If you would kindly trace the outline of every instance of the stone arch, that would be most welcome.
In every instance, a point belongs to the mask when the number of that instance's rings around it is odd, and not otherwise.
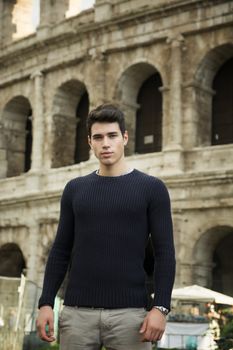
[[[135,141],[137,125],[137,112],[141,107],[138,102],[138,98],[139,92],[143,85],[146,81],[154,76],[159,76],[160,81],[162,85],[162,79],[160,74],[156,68],[152,64],[145,62],[139,62],[130,66],[123,71],[118,81],[115,94],[115,99],[122,106],[125,113],[126,119],[126,125],[130,135],[130,138],[127,149],[127,154],[133,154],[135,151],[135,147],[136,143]],[[159,87],[161,88],[162,86],[157,86],[157,90]]]
[[[194,86],[196,91],[195,98],[195,117],[197,124],[197,133],[196,146],[207,146],[211,144],[212,115],[212,105],[213,97],[216,93],[213,89],[213,81],[218,71],[223,64],[229,59],[233,56],[233,43],[227,43],[214,48],[207,53],[203,58],[199,64],[194,77]]]
[[[85,84],[77,80],[73,79],[62,84],[56,91],[53,102],[53,134],[52,157],[52,167],[55,168],[74,164],[76,159],[79,162],[89,159],[89,154],[86,134],[85,133],[85,122],[89,109],[89,96]],[[85,143],[87,149],[82,148],[81,155],[79,153],[80,147]]]
[[[17,244],[15,243],[5,243],[7,244],[3,244],[0,248],[0,276],[15,277],[20,277],[22,272],[24,272],[25,274],[26,264],[25,259],[21,250]]]
[[[6,105],[3,111],[2,118],[3,134],[2,143],[2,152],[6,161],[5,166],[5,171],[4,176],[10,177],[19,175],[29,170],[31,165],[32,139],[32,110],[31,105],[29,101],[26,97],[22,96],[16,96],[9,101]]]
[[[233,245],[233,227],[221,225],[223,226],[215,226],[209,229],[202,234],[195,244],[193,248],[193,282],[196,284],[211,288],[227,294],[233,295],[233,282],[229,283],[228,279],[233,280],[232,275],[230,279],[228,274],[232,274],[229,266],[233,266],[233,258],[231,253]],[[221,277],[221,281],[219,281],[219,277]]]

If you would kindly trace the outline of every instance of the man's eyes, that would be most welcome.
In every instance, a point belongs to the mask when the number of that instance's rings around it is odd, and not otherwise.
[[[97,136],[93,136],[94,141],[95,140],[99,140],[103,139],[103,136],[99,135],[95,135]],[[118,136],[118,134],[109,134],[108,137],[110,138],[114,138]]]

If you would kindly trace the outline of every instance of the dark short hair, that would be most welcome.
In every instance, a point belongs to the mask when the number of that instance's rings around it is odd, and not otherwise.
[[[108,103],[100,105],[99,106],[90,112],[87,118],[87,131],[89,136],[91,136],[91,129],[93,124],[97,122],[100,123],[112,123],[117,122],[121,131],[122,135],[126,132],[125,126],[125,122],[124,113],[116,106],[112,104]]]

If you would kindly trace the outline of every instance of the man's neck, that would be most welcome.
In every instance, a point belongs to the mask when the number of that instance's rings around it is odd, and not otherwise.
[[[123,164],[114,166],[106,166],[102,164],[100,164],[99,171],[98,170],[98,175],[103,176],[119,176],[123,175],[127,173],[131,170],[125,162]]]

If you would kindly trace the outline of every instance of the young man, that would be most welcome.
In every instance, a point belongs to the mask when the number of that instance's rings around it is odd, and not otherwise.
[[[128,140],[123,113],[113,105],[106,104],[98,107],[89,114],[87,122],[89,144],[99,162],[99,169],[86,176],[75,178],[66,184],[61,201],[61,213],[56,237],[47,262],[43,289],[39,304],[40,309],[37,324],[39,336],[46,341],[53,341],[53,311],[54,299],[70,263],[69,280],[65,295],[64,306],[60,319],[60,350],[100,350],[103,344],[107,350],[150,350],[152,341],[160,340],[165,329],[166,317],[170,307],[170,301],[175,271],[175,260],[169,195],[165,186],[161,180],[143,173],[128,166],[124,154],[124,149]],[[145,309],[147,302],[147,295],[145,285],[145,272],[143,268],[145,248],[150,233],[154,245],[155,264],[154,278],[155,288],[154,306],[148,313]],[[46,324],[49,331],[46,333]]]

